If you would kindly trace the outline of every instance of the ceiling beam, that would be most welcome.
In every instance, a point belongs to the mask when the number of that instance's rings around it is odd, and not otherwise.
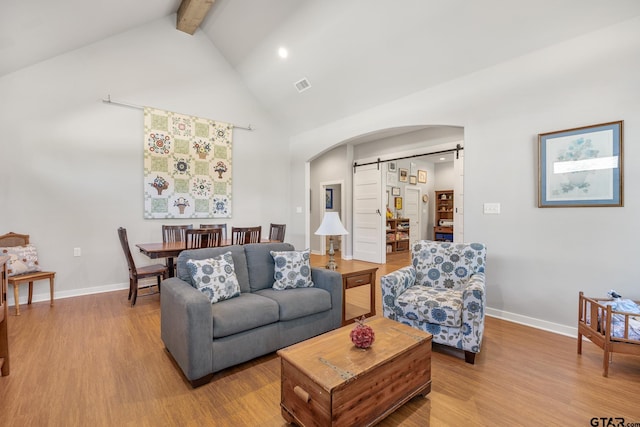
[[[177,12],[177,21],[176,28],[179,30],[187,33],[193,35],[196,30],[202,22],[213,4],[215,0],[182,0]]]

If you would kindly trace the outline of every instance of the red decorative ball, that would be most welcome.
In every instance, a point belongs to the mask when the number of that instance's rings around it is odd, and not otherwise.
[[[364,323],[364,317],[361,319],[356,321],[357,324],[354,329],[350,332],[350,336],[351,340],[356,347],[365,349],[371,346],[375,339],[375,334],[372,328]]]

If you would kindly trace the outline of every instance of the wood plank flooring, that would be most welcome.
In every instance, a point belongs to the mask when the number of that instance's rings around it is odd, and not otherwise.
[[[197,389],[191,388],[165,351],[159,335],[159,295],[141,297],[134,308],[129,307],[126,291],[57,300],[53,308],[47,301],[21,307],[21,316],[16,317],[10,308],[9,331],[12,370],[10,376],[0,378],[0,426],[286,426],[280,414],[280,364],[274,353],[216,374],[211,383]],[[465,364],[462,354],[442,346],[434,346],[432,365],[432,391],[427,398],[414,398],[382,422],[382,426],[587,426],[593,417],[625,417],[625,423],[640,423],[640,408],[637,403],[640,380],[640,357],[615,354],[608,378],[602,377],[602,352],[592,343],[585,343],[582,356],[577,355],[575,339],[488,317],[483,347],[474,365]],[[378,272],[378,277],[408,263],[408,256],[394,255]],[[313,263],[322,266],[323,258],[314,256]],[[381,309],[378,286],[377,308]]]

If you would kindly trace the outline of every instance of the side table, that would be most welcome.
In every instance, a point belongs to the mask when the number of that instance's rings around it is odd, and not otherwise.
[[[375,306],[375,297],[376,291],[375,287],[376,283],[376,275],[377,267],[372,267],[350,266],[341,265],[338,269],[342,276],[343,284],[342,326],[355,322],[356,318],[346,319],[346,290],[353,288],[366,285],[370,285],[370,311],[364,314],[365,317],[370,317],[376,315]]]

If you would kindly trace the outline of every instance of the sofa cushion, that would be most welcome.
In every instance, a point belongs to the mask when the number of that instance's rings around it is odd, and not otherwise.
[[[311,279],[311,269],[309,259],[310,254],[309,249],[302,251],[270,251],[274,261],[274,278],[273,289],[280,290],[307,287],[313,287],[314,285]]]
[[[24,246],[0,247],[0,255],[5,256],[9,256],[9,260],[7,264],[8,276],[12,276],[32,272],[41,271],[38,261],[38,256],[36,247],[32,245],[26,245]]]
[[[203,260],[187,260],[187,266],[190,271],[192,279],[198,289],[208,297],[211,303],[216,303],[220,301],[229,299],[240,295],[240,287],[235,273],[233,260],[231,252],[225,252],[227,253]]]
[[[445,326],[458,327],[462,326],[462,318],[463,292],[440,288],[435,288],[427,286],[414,285],[402,293],[397,299],[397,309],[403,312],[398,314],[412,320],[423,320],[429,323]]]
[[[176,276],[196,288],[196,286],[186,264],[189,259],[200,260],[210,258],[221,255],[227,252],[231,252],[233,260],[235,273],[239,283],[240,287],[242,293],[249,292],[249,276],[247,266],[247,261],[245,255],[244,247],[240,245],[234,245],[225,247],[185,250],[180,253],[177,260],[177,265]]]
[[[244,245],[247,263],[250,291],[254,292],[258,290],[272,287],[274,280],[274,261],[269,251],[290,251],[294,250],[293,244],[285,243],[259,243],[257,244],[250,244]]]
[[[271,299],[259,295],[248,293],[242,293],[239,297],[234,298],[212,305],[213,333],[213,338],[219,338],[231,335],[256,328],[265,325],[279,321],[279,310],[277,302]]]
[[[264,289],[256,292],[256,294],[269,298],[277,302],[279,307],[279,317],[280,321],[292,320],[332,309],[331,300],[331,295],[327,290],[316,288],[298,288],[296,289],[290,289],[282,291],[271,289]]]

